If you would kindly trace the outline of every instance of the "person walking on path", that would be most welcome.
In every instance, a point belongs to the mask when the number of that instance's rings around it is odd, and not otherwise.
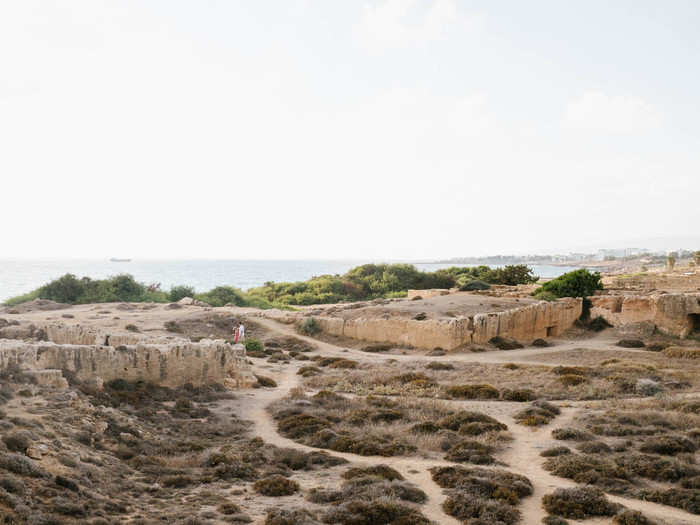
[[[233,336],[234,344],[238,343],[239,337],[239,329],[238,327],[234,327],[233,332]]]
[[[238,340],[242,341],[241,342],[245,340],[245,328],[243,324],[241,323],[238,328]]]

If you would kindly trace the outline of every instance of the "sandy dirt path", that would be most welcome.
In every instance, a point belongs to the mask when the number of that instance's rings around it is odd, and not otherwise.
[[[258,389],[243,398],[222,404],[219,409],[226,409],[231,406],[240,410],[241,416],[254,422],[253,434],[260,437],[266,442],[281,447],[298,449],[310,452],[318,449],[301,444],[282,436],[277,432],[276,423],[267,409],[268,405],[287,396],[290,390],[299,385],[299,377],[296,373],[298,366],[285,367],[283,371],[274,377],[279,387],[272,389]],[[449,465],[449,462],[416,458],[372,456],[360,456],[349,453],[332,452],[334,456],[341,457],[357,465],[374,465],[380,463],[388,465],[400,472],[405,478],[419,487],[426,493],[428,499],[421,509],[427,518],[440,524],[459,525],[460,522],[444,513],[442,506],[445,497],[441,490],[432,480],[428,469],[434,466]]]
[[[541,497],[559,487],[574,487],[576,482],[553,476],[542,468],[543,459],[539,454],[545,448],[562,444],[551,438],[551,429],[569,424],[577,414],[576,403],[567,403],[570,407],[562,409],[562,413],[551,424],[534,429],[516,424],[512,417],[501,412],[498,417],[506,422],[514,439],[498,459],[506,464],[506,469],[526,476],[533,482],[533,495],[524,499],[518,507],[522,514],[522,525],[539,525],[546,514],[541,505]],[[292,388],[300,385],[300,379],[296,372],[303,363],[291,363],[272,372],[279,386],[274,389],[257,389],[230,403],[236,404],[241,416],[254,422],[254,433],[266,441],[277,446],[309,451],[318,450],[278,435],[276,425],[267,408],[272,402],[284,398]],[[353,454],[333,452],[336,456],[342,457],[358,465],[384,463],[394,468],[426,493],[429,499],[421,508],[426,517],[439,524],[457,525],[461,522],[443,512],[442,505],[445,499],[442,489],[433,482],[429,471],[430,467],[453,464],[442,460],[405,457],[358,456]],[[530,348],[505,352],[463,353],[450,354],[446,358],[452,361],[501,363],[506,362],[532,363],[521,359],[555,351],[564,351],[583,346],[609,350],[612,339],[608,336],[582,341],[569,341],[546,348]],[[420,354],[402,355],[379,355],[341,347],[297,334],[291,326],[258,317],[255,321],[275,332],[300,338],[316,345],[320,353],[331,356],[352,357],[367,362],[381,362],[388,358],[400,360],[434,360],[434,357]],[[694,525],[700,522],[698,517],[677,508],[639,500],[609,495],[610,499],[630,509],[641,511],[650,518],[674,525]],[[585,520],[587,525],[610,524],[611,519]],[[487,413],[490,405],[499,405],[505,402],[479,402]],[[639,352],[636,350],[618,349],[622,351]],[[265,372],[270,373],[269,367],[265,367]],[[568,520],[572,523],[580,523],[575,520]]]

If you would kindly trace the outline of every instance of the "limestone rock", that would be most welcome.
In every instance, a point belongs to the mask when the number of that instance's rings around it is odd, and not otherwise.
[[[650,321],[641,321],[637,322],[631,323],[616,328],[615,332],[618,337],[628,339],[632,338],[637,339],[646,339],[652,336],[652,335],[656,329],[656,325]]]
[[[41,445],[30,445],[26,450],[25,454],[30,458],[36,460],[41,460],[44,455],[48,452],[48,446],[39,444]]]

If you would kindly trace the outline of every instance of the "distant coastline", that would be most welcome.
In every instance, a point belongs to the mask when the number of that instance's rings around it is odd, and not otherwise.
[[[221,285],[233,286],[245,290],[261,286],[267,281],[280,282],[305,281],[313,276],[343,274],[352,268],[363,264],[380,262],[364,260],[258,260],[156,260],[134,259],[128,264],[106,260],[44,260],[20,259],[0,260],[0,302],[11,297],[27,293],[67,273],[98,279],[102,279],[122,273],[130,273],[140,282],[160,284],[163,289],[179,285],[193,286],[197,291],[205,291]],[[534,273],[544,278],[551,278],[576,268],[549,264],[542,265],[532,264]],[[447,263],[413,263],[402,261],[423,270],[431,271],[452,266],[471,266],[471,264]]]

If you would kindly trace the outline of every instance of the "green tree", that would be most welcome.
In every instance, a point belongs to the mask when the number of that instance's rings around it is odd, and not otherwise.
[[[41,287],[39,291],[39,297],[43,299],[47,299],[62,303],[67,303],[72,304],[77,303],[80,297],[84,294],[87,282],[83,279],[79,279],[74,275],[69,273]]]
[[[562,275],[544,284],[533,292],[535,296],[543,292],[548,292],[557,298],[568,297],[587,297],[593,295],[596,290],[603,290],[600,272],[591,272],[585,269],[579,269]]]
[[[243,296],[239,289],[228,286],[218,286],[208,292],[202,294],[198,294],[196,298],[205,302],[215,307],[225,306],[227,304],[234,304],[238,306],[245,306],[245,301]]]
[[[669,271],[673,271],[677,260],[677,256],[676,252],[672,252],[668,254],[667,259],[667,270]]]
[[[195,293],[195,289],[193,287],[184,285],[180,285],[174,286],[170,289],[168,296],[169,301],[176,302],[186,297],[194,297]]]

